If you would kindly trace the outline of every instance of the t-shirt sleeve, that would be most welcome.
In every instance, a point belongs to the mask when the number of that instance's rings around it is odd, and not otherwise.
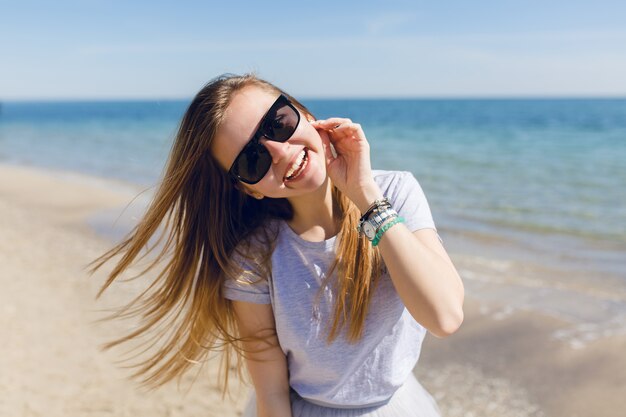
[[[398,172],[398,180],[393,188],[392,194],[390,198],[393,208],[397,211],[400,216],[404,218],[406,227],[412,232],[426,228],[431,228],[437,231],[426,197],[420,185],[417,180],[411,172]],[[442,241],[441,237],[437,234],[439,240]]]
[[[270,304],[271,300],[268,280],[263,278],[259,272],[259,267],[251,260],[239,254],[235,251],[232,256],[232,262],[241,269],[241,273],[234,277],[226,277],[223,286],[223,293],[224,297],[231,300],[244,301],[259,304]]]

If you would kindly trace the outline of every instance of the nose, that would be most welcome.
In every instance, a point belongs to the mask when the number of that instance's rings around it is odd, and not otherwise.
[[[280,142],[269,140],[265,138],[261,138],[260,143],[264,145],[267,149],[272,157],[272,162],[275,164],[279,162],[280,160],[289,156],[289,145],[288,141],[284,142]]]

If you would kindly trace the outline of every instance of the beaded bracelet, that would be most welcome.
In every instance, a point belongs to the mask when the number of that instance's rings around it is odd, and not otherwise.
[[[403,218],[398,216],[389,221],[382,226],[377,232],[375,237],[372,241],[372,245],[373,247],[377,246],[384,233],[390,228],[396,224],[405,222]]]

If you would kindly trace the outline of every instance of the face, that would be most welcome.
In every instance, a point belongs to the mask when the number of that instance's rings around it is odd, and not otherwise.
[[[273,162],[265,175],[258,183],[252,185],[239,182],[240,187],[249,193],[275,198],[285,198],[296,197],[317,190],[326,181],[326,167],[322,142],[319,132],[308,122],[311,117],[300,112],[300,121],[292,136],[284,143],[273,141],[261,136],[259,141],[267,150]],[[221,166],[228,171],[239,154],[248,143],[259,127],[263,117],[280,94],[250,86],[235,93],[226,111],[224,120],[214,139],[211,151]]]

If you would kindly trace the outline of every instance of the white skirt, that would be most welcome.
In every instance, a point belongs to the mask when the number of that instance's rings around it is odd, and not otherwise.
[[[412,372],[406,382],[397,390],[389,401],[385,404],[372,407],[358,408],[332,408],[314,404],[302,398],[292,388],[291,393],[292,417],[419,417],[441,417],[441,412],[434,399],[419,382]],[[252,391],[242,417],[257,417],[256,406],[256,397],[254,391]]]

